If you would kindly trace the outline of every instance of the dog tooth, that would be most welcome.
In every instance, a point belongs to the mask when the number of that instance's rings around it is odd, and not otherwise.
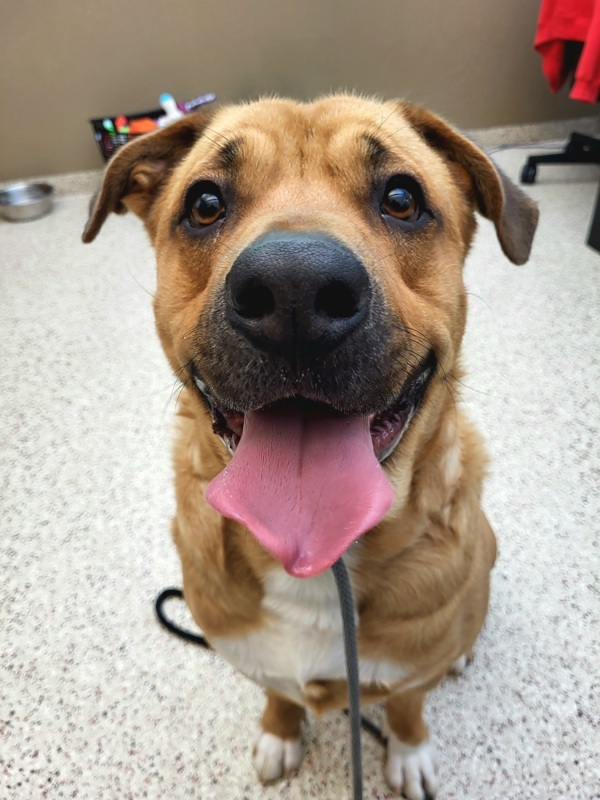
[[[219,435],[219,437],[229,452],[233,456],[237,448],[233,441],[231,441],[227,436],[223,435]]]
[[[206,385],[199,377],[195,376],[194,377],[194,381],[199,390],[205,394],[208,394],[208,389]]]

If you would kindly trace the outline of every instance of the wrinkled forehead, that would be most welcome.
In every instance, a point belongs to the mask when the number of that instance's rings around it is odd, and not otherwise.
[[[307,104],[278,100],[264,100],[223,109],[210,121],[201,138],[185,160],[184,169],[188,180],[206,173],[213,175],[235,174],[236,181],[270,181],[271,185],[287,178],[334,180],[338,185],[362,183],[374,174],[405,172],[422,181],[432,161],[439,162],[440,158],[427,145],[403,114],[401,104],[338,97]]]

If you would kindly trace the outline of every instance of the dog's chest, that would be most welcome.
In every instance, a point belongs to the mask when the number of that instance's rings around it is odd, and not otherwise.
[[[314,578],[296,579],[279,569],[274,569],[265,576],[263,606],[266,622],[261,629],[243,637],[218,637],[212,640],[215,649],[234,666],[261,685],[301,702],[304,688],[309,681],[342,679],[346,677],[342,622],[339,599],[333,574],[329,571]],[[389,662],[360,659],[360,682],[389,685],[406,677],[409,670]]]

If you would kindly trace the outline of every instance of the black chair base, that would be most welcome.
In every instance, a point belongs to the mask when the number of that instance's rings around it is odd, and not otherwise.
[[[520,176],[521,184],[531,184],[535,182],[538,166],[542,164],[557,164],[561,165],[582,164],[600,164],[600,139],[592,136],[577,133],[573,133],[562,152],[530,156],[522,168]],[[600,252],[600,186],[593,215],[587,242],[589,246]]]
[[[530,156],[521,170],[520,180],[525,184],[534,184],[538,165],[543,164],[600,164],[600,140],[592,136],[577,133],[573,133],[563,151],[556,153],[545,154]]]

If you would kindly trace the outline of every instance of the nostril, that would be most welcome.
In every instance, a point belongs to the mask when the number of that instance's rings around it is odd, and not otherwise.
[[[345,283],[338,280],[334,280],[329,283],[318,291],[315,298],[315,310],[320,313],[334,319],[347,319],[353,317],[359,309],[359,298],[353,289]]]
[[[259,319],[271,313],[275,310],[275,299],[270,289],[262,284],[258,284],[253,282],[247,282],[244,286],[239,289],[234,300],[234,306],[237,313],[242,317],[248,319]]]

